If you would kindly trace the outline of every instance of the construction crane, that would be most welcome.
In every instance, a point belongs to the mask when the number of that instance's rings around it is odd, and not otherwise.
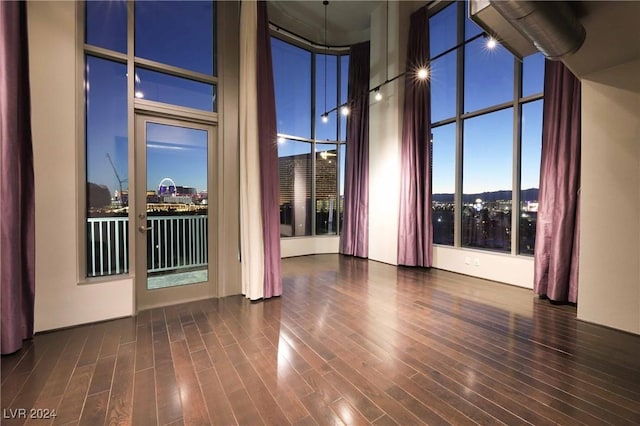
[[[106,156],[110,164],[115,176],[118,181],[119,187],[119,196],[120,206],[123,206],[123,182],[127,182],[127,179],[121,179],[114,165],[110,155],[111,154],[107,153]]]

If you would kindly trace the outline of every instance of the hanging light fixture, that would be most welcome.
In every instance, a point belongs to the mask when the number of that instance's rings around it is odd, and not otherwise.
[[[386,12],[385,19],[386,23],[385,32],[385,81],[383,85],[389,81],[388,75],[389,51],[388,43],[389,35],[389,1],[387,0],[386,3]],[[382,85],[377,87],[374,91],[375,92],[374,99],[379,102],[383,99],[383,95],[380,90]]]
[[[428,69],[426,67],[422,67],[417,70],[416,75],[418,79],[423,80],[427,79],[429,75]]]
[[[487,38],[486,47],[490,50],[491,50],[497,47],[498,42],[497,41],[494,37],[490,36],[488,37]]]
[[[328,0],[323,0],[324,10],[324,44],[325,48],[324,63],[324,112],[321,117],[322,123],[328,123],[329,119],[327,111],[327,56],[328,52],[327,43],[327,9],[329,2]]]
[[[386,5],[386,36],[385,45],[386,49],[385,56],[385,81],[382,83],[368,90],[367,97],[373,93],[375,101],[381,101],[383,98],[382,88],[388,84],[393,82],[402,77],[407,77],[411,76],[417,80],[428,81],[431,77],[430,64],[434,61],[482,37],[487,39],[486,46],[488,50],[494,49],[500,43],[484,31],[471,37],[428,59],[425,64],[420,65],[407,72],[402,72],[390,78],[388,76],[388,60],[389,50],[388,46],[389,20],[389,2],[387,0]],[[328,0],[324,0],[323,4],[325,7],[325,77],[325,111],[321,115],[322,122],[327,123],[329,114],[335,111],[345,116],[350,114],[350,106],[351,98],[344,103],[336,106],[329,110],[326,109],[326,78],[327,28],[327,10]]]

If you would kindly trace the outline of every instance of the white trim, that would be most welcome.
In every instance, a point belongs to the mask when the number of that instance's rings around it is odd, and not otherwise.
[[[258,146],[257,68],[257,2],[242,2],[240,17],[240,97],[239,106],[240,128],[240,213],[242,292],[248,299],[255,300],[262,298],[264,294],[264,248],[262,228],[259,151]]]

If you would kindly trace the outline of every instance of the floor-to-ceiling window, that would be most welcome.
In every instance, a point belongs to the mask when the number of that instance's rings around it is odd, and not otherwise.
[[[280,186],[280,207],[281,237],[320,235],[334,235],[339,233],[343,210],[344,167],[346,128],[346,117],[335,108],[347,100],[347,89],[349,56],[301,46],[273,37],[272,48],[276,100]],[[325,117],[322,112],[334,110]]]
[[[430,47],[432,59],[431,66],[432,175],[434,244],[472,248],[517,254],[532,254],[534,250],[540,164],[544,59],[541,54],[535,54],[520,60],[488,36],[476,37],[483,31],[467,17],[464,2],[454,2],[430,16]]]
[[[138,2],[114,1],[84,2],[85,121],[86,245],[85,276],[93,277],[128,273],[130,268],[130,191],[133,195],[133,184],[129,178],[131,174],[132,130],[134,114],[149,113],[159,116],[173,115],[203,123],[214,123],[217,119],[216,7],[214,1],[148,1]],[[206,150],[193,157],[204,161],[204,171],[196,177],[194,160],[188,160],[190,167],[177,167],[178,162],[192,147],[183,142],[175,143],[167,134],[164,139],[158,136],[148,147],[146,171],[154,185],[147,185],[147,203],[155,202],[152,214],[179,214],[206,217],[208,204]],[[144,220],[145,213],[139,205],[139,219]],[[158,227],[149,230],[160,236]],[[145,175],[140,171],[139,178],[144,179]],[[162,235],[167,239],[172,235]]]

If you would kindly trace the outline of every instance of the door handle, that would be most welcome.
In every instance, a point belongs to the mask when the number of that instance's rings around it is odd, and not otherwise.
[[[139,232],[144,233],[148,231],[153,229],[153,227],[149,227],[141,226],[138,228]]]

